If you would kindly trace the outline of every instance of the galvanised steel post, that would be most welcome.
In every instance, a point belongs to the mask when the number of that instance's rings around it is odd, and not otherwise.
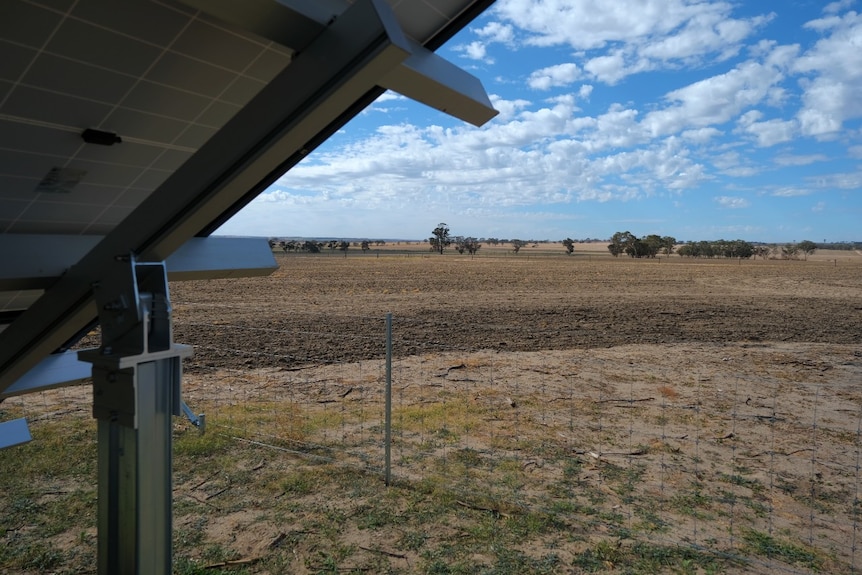
[[[392,401],[391,402],[392,391],[392,314],[387,312],[386,319],[386,365],[385,406],[385,484],[389,487],[391,480],[391,419]]]

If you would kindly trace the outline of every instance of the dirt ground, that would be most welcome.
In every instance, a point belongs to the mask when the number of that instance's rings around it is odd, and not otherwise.
[[[254,364],[290,367],[336,360],[344,362],[381,356],[379,341],[384,314],[392,312],[395,356],[420,354],[440,349],[525,351],[607,347],[636,344],[663,345],[697,342],[778,342],[858,344],[862,323],[862,254],[835,252],[811,261],[687,260],[677,257],[643,260],[577,253],[573,257],[531,254],[526,247],[518,256],[466,257],[415,252],[409,257],[365,254],[307,256],[291,254],[278,257],[279,269],[269,277],[178,283],[171,286],[175,312],[175,341],[192,341],[198,350],[190,365],[232,367],[249,365],[249,358],[229,353],[230,349],[257,350]]]
[[[184,400],[242,443],[209,468],[183,450],[195,445],[189,428],[179,437],[175,489],[178,553],[203,564],[216,563],[207,548],[251,573],[417,572],[466,573],[475,565],[497,573],[644,572],[626,564],[623,551],[642,541],[729,553],[733,561],[720,567],[675,556],[647,571],[693,573],[854,572],[861,568],[859,498],[862,443],[862,253],[822,252],[806,261],[611,258],[599,247],[580,245],[570,258],[561,249],[486,250],[476,257],[389,248],[364,254],[277,254],[278,270],[266,277],[171,284],[175,341],[194,345],[195,355],[184,362]],[[384,315],[393,316],[393,470],[402,491],[380,491],[378,471],[383,417]],[[368,486],[353,474],[331,489],[320,484],[319,454],[374,471]],[[38,400],[47,414],[88,411],[86,389],[53,391]],[[56,535],[55,545],[74,546],[93,534],[88,532]],[[4,406],[24,405],[28,398],[12,398]],[[515,556],[522,567],[501,568]],[[432,498],[447,510],[430,510]]]
[[[528,512],[566,518],[564,543],[547,538],[522,541],[523,552],[537,559],[552,549],[569,566],[590,546],[598,541],[646,540],[666,545],[692,545],[751,560],[744,568],[719,570],[726,573],[845,572],[861,565],[854,544],[860,528],[858,511],[862,353],[856,345],[777,343],[690,343],[667,346],[625,345],[608,348],[526,352],[499,351],[432,353],[395,360],[393,476],[416,486],[429,479],[444,484],[461,505],[507,517]],[[313,457],[333,455],[341,463],[380,469],[381,361],[317,366],[297,372],[279,367],[192,374],[186,398],[214,417],[232,420],[230,433]],[[242,514],[209,524],[213,541],[229,541],[241,557],[267,556],[267,545],[288,528],[303,530],[304,515],[285,521],[262,519],[267,507],[252,503]],[[337,541],[360,548],[381,548],[419,566],[423,558],[397,544],[402,527],[395,521],[376,530],[344,528]],[[215,481],[201,488],[198,475],[180,485],[180,492],[201,498],[220,493],[227,483]],[[305,511],[332,505],[333,492],[325,488],[294,501]],[[260,453],[248,459],[286,470],[306,467],[302,457],[281,462]],[[434,532],[427,544],[444,545],[451,538],[470,537],[462,525],[455,525],[454,533]],[[299,543],[293,552],[304,561],[315,555],[319,540]],[[770,543],[766,553],[753,551],[750,537],[768,535],[783,543]],[[330,425],[308,432],[308,423],[324,417]],[[346,513],[363,512],[355,502]],[[314,573],[295,564],[295,573]],[[562,567],[551,572],[580,573]]]
[[[779,533],[838,562],[795,565],[801,572],[860,567],[856,553],[859,432],[862,371],[862,255],[851,253],[822,254],[810,261],[634,260],[587,252],[572,257],[525,252],[472,258],[449,254],[278,256],[279,270],[266,278],[172,285],[177,341],[195,342],[197,355],[188,364],[190,397],[204,402],[224,391],[225,381],[247,401],[293,402],[306,412],[334,403],[349,413],[360,401],[364,409],[380,408],[383,399],[375,391],[382,368],[383,315],[392,312],[397,408],[402,414],[429,404],[447,405],[449,420],[426,413],[421,426],[405,424],[394,442],[403,457],[394,472],[418,481],[429,472],[424,457],[438,462],[436,472],[467,492],[483,491],[515,508],[545,509],[555,501],[548,487],[565,475],[566,457],[542,456],[543,452],[575,454],[579,462],[580,495],[567,495],[587,508],[593,503],[614,519],[589,527],[590,537],[608,536],[624,525],[644,536],[744,553],[751,549],[750,534]],[[498,490],[500,458],[517,462],[523,472],[514,491]],[[341,422],[341,443],[363,444],[349,415]],[[379,533],[360,532],[347,542],[368,546]],[[264,539],[254,530],[244,554],[255,555]],[[464,404],[486,424],[457,411]],[[304,441],[322,445],[328,439],[310,434]],[[779,564],[767,561],[758,568],[766,572]],[[442,429],[457,439],[438,439]],[[564,551],[577,558],[578,546]]]

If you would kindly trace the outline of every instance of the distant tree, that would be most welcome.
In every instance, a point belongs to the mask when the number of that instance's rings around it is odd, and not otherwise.
[[[628,231],[622,233],[620,240],[622,244],[624,252],[632,258],[654,257],[658,253],[660,237],[656,235],[649,236],[639,239]]]
[[[664,245],[663,238],[655,234],[651,234],[638,241],[642,244],[640,248],[640,255],[637,257],[642,257],[655,258],[661,251]]]
[[[442,255],[445,248],[451,244],[450,231],[448,225],[444,223],[440,223],[432,232],[433,236],[428,239],[431,247],[431,251],[435,251]]]
[[[482,244],[474,237],[468,237],[464,239],[464,247],[468,253],[472,256],[476,254],[481,247]]]
[[[454,245],[454,249],[460,254],[462,254],[466,251],[466,247],[464,243],[466,239],[462,236],[456,236],[452,238],[452,244]]]
[[[562,244],[566,249],[566,251],[567,255],[571,255],[573,253],[574,249],[574,242],[571,238],[567,238],[561,242]]]
[[[664,255],[668,256],[672,254],[676,245],[677,241],[674,237],[669,236],[665,236],[661,238],[661,251]]]
[[[307,240],[302,244],[301,249],[310,253],[319,253],[324,244],[309,240]]]
[[[862,242],[827,242],[824,238],[824,241],[819,245],[819,249],[828,250],[862,250]]]
[[[523,241],[518,239],[512,239],[511,242],[513,248],[513,252],[517,255],[522,247],[527,243]]]
[[[696,253],[694,257],[713,258],[715,255],[714,244],[707,241],[701,241],[695,242],[694,247]]]
[[[634,235],[627,231],[625,232],[616,232],[610,239],[610,244],[608,245],[608,249],[615,258],[624,253],[628,253],[627,249],[631,246],[636,239]]]
[[[733,246],[732,250],[734,255],[732,257],[747,259],[753,257],[755,252],[754,247],[751,243],[743,240],[738,239],[732,242]]]
[[[771,250],[770,246],[764,245],[759,245],[753,248],[753,255],[756,259],[756,257],[760,257],[765,260],[769,257]]]
[[[346,241],[343,240],[337,243],[337,249],[343,252],[347,252],[350,246],[350,243]]]
[[[787,244],[781,247],[781,253],[783,259],[796,259],[798,255],[799,251],[798,245],[794,244]]]
[[[366,240],[361,242],[361,248],[363,252],[366,252],[370,249],[370,245],[369,241]]]
[[[706,241],[690,242],[680,246],[677,250],[677,254],[682,257],[705,258],[721,257],[730,258],[748,258],[760,254],[751,243],[741,240],[734,240],[730,241],[721,239],[712,242]],[[764,253],[768,255],[770,249],[766,248]]]
[[[797,248],[805,255],[805,260],[810,255],[814,253],[817,248],[817,244],[812,241],[808,240],[804,240],[797,244]]]

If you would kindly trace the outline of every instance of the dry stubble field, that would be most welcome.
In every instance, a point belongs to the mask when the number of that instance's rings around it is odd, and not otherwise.
[[[197,346],[186,366],[186,398],[209,414],[212,431],[203,436],[182,425],[178,431],[175,487],[178,572],[322,573],[351,572],[443,573],[718,572],[851,572],[862,567],[857,548],[862,361],[862,255],[850,252],[819,253],[809,261],[639,260],[615,259],[581,245],[573,257],[525,248],[518,256],[488,250],[475,258],[415,251],[408,254],[278,255],[279,269],[270,277],[172,284],[176,340]],[[393,313],[394,395],[393,487],[383,487],[378,475],[381,427],[382,317]],[[71,565],[92,551],[92,526],[53,535]],[[86,400],[66,392],[58,398],[64,402]],[[33,495],[35,508],[51,503]]]

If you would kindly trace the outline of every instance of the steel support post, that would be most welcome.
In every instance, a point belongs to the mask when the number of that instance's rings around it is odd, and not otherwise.
[[[99,349],[79,352],[80,359],[93,364],[93,415],[98,421],[98,574],[103,575],[167,574],[172,572],[172,415],[180,415],[181,358],[191,355],[191,347],[173,344],[165,264],[138,264],[130,257],[131,262],[119,263],[130,267],[126,280],[94,288],[100,315],[103,342]]]

